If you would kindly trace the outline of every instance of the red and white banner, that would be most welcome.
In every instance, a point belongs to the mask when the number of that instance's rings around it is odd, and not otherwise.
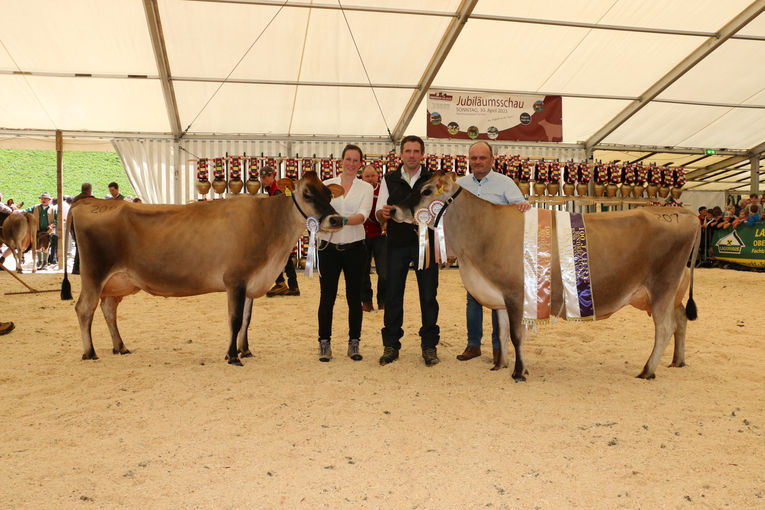
[[[557,96],[475,93],[464,93],[439,90],[431,90],[428,95],[427,108],[427,137],[434,138],[558,142],[562,142],[562,97]]]

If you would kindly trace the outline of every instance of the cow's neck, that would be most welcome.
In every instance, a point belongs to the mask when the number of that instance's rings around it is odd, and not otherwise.
[[[445,212],[441,221],[444,223],[444,232],[448,248],[457,258],[461,258],[472,239],[472,229],[464,227],[486,220],[485,212],[481,212],[489,203],[468,192],[463,192],[453,201]]]

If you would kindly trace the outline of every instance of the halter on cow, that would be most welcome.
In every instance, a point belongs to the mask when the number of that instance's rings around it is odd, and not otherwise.
[[[672,367],[684,366],[686,322],[696,318],[696,309],[692,294],[693,263],[697,255],[700,237],[699,221],[692,212],[679,208],[646,207],[627,211],[581,215],[586,227],[592,297],[596,319],[604,319],[628,304],[652,314],[655,327],[654,349],[638,378],[655,378],[655,369],[672,335],[676,338]],[[502,344],[502,362],[506,367],[508,355],[508,335],[513,341],[516,357],[512,376],[516,380],[525,380],[526,370],[522,344],[527,329],[523,326],[524,284],[523,253],[524,245],[524,216],[516,207],[491,204],[460,188],[455,182],[452,174],[439,173],[423,185],[419,191],[390,212],[397,222],[414,222],[412,211],[429,208],[434,201],[444,202],[439,219],[443,224],[448,251],[458,258],[460,273],[467,291],[481,304],[498,311]],[[564,303],[555,220],[552,224],[551,311],[553,315],[562,315]],[[681,303],[690,280],[690,289],[687,310]],[[693,261],[689,272],[686,264],[691,253]],[[429,227],[434,228],[435,217],[430,216]]]
[[[143,290],[153,295],[177,297],[224,291],[228,293],[228,310],[231,336],[226,358],[230,364],[242,365],[238,355],[251,356],[244,334],[237,345],[237,337],[242,327],[245,299],[263,296],[270,287],[306,226],[306,215],[318,224],[319,230],[332,232],[341,229],[344,221],[329,204],[333,193],[342,195],[342,187],[325,187],[314,172],[306,172],[290,194],[267,198],[243,197],[182,205],[159,205],[135,204],[118,200],[89,199],[75,203],[70,210],[78,243],[80,254],[81,292],[75,308],[80,325],[84,351],[82,359],[98,359],[93,347],[91,332],[93,315],[99,300],[113,341],[113,353],[128,354],[116,325],[116,309],[123,297]],[[62,299],[72,299],[66,272],[62,288]]]

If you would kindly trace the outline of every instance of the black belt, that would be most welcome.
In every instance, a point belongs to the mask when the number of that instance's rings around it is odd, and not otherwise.
[[[325,241],[322,241],[319,247],[320,250],[331,248],[337,251],[346,251],[358,247],[362,246],[364,242],[363,240],[359,240],[354,242],[342,244],[338,244]]]

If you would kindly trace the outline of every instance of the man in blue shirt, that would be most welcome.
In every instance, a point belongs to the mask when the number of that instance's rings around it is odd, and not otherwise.
[[[469,150],[469,160],[471,173],[457,179],[457,183],[463,188],[480,198],[495,204],[505,205],[516,204],[521,213],[531,209],[531,205],[527,202],[518,187],[511,178],[492,170],[493,160],[493,152],[491,146],[486,142],[480,141],[473,144]],[[481,342],[483,331],[483,307],[467,292],[466,315],[468,342],[464,352],[456,357],[459,361],[466,361],[481,355]],[[492,310],[492,338],[494,369],[498,369],[500,351],[499,334],[497,311]]]

